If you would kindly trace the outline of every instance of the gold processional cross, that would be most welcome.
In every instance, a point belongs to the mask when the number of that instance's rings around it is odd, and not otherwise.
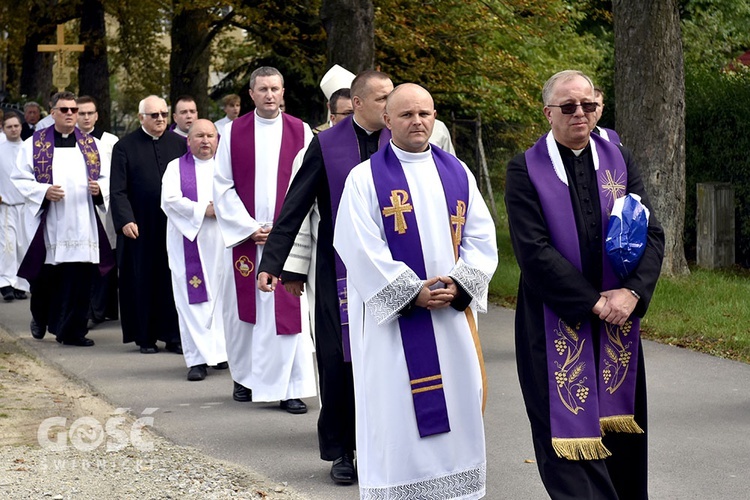
[[[381,211],[385,217],[394,216],[394,230],[398,232],[398,234],[403,234],[407,231],[407,226],[404,213],[413,211],[413,206],[408,203],[409,197],[408,193],[404,190],[392,190],[391,193],[390,200],[393,206],[386,207]]]
[[[64,45],[64,25],[57,25],[57,44],[42,44],[38,45],[38,52],[55,52],[57,55],[53,70],[53,83],[61,93],[71,83],[70,74],[71,68],[66,68],[66,57],[67,53],[76,52],[83,52],[85,45],[79,44]]]

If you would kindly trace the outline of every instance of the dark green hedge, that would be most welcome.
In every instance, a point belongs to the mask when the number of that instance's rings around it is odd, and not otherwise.
[[[734,73],[686,73],[686,215],[685,232],[686,254],[692,261],[695,256],[696,234],[696,184],[703,182],[731,182],[735,191],[736,215],[736,241],[737,263],[750,268],[750,70]]]

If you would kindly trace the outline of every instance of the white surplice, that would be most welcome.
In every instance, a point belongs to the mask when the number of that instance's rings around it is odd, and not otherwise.
[[[52,264],[81,262],[99,264],[99,241],[94,202],[88,191],[88,174],[83,155],[77,143],[75,147],[55,147],[53,157],[52,168],[54,185],[60,185],[64,192],[64,199],[49,203],[44,235],[46,250],[45,264]],[[26,218],[27,234],[33,236],[40,222],[42,204],[50,184],[36,182],[33,171],[33,138],[28,138],[22,145],[11,178],[26,201]],[[100,174],[97,181],[105,203],[100,207],[106,212],[109,204],[109,180],[111,156],[98,139],[94,139],[100,156]],[[54,138],[51,131],[48,139],[53,142]]]
[[[162,178],[161,207],[167,216],[167,249],[175,303],[178,314],[181,340],[185,362],[188,367],[204,364],[212,366],[227,361],[221,305],[222,299],[221,283],[224,273],[224,246],[216,218],[205,217],[206,209],[213,198],[212,185],[215,160],[201,160],[194,157],[197,188],[197,202],[184,197],[181,187],[179,158],[170,161]],[[208,300],[208,302],[189,304],[183,237],[197,242]]]
[[[483,393],[480,366],[467,315],[450,307],[431,311],[451,431],[420,439],[416,421],[409,377],[397,319],[400,310],[412,300],[422,287],[422,281],[403,262],[393,260],[387,242],[369,160],[353,169],[346,182],[335,226],[334,244],[348,270],[348,303],[356,404],[357,448],[360,494],[362,499],[481,498],[485,493],[486,464],[484,430],[481,409]],[[450,275],[472,296],[471,309],[485,312],[488,284],[497,264],[497,256],[494,223],[469,171],[469,201],[458,263],[454,258],[449,217],[441,182],[430,151],[413,154],[391,146],[402,164],[411,194],[410,198],[419,228],[427,277]]]
[[[29,291],[29,283],[16,275],[19,266],[28,248],[29,243],[24,224],[24,198],[15,186],[10,177],[15,165],[22,142],[3,141],[0,145],[0,194],[2,201],[0,205],[0,288],[8,286],[25,291]]]
[[[303,320],[301,334],[277,335],[273,293],[260,292],[255,285],[257,321],[255,325],[239,320],[235,283],[233,274],[234,262],[232,248],[248,239],[258,228],[272,226],[276,201],[278,164],[282,133],[281,113],[274,119],[264,119],[255,114],[255,218],[250,217],[235,189],[231,161],[231,132],[236,120],[226,125],[218,147],[214,180],[214,201],[218,220],[226,247],[224,252],[226,276],[223,287],[225,336],[230,368],[233,380],[252,390],[253,401],[274,401],[310,397],[317,394],[313,360],[313,346],[308,320]],[[254,276],[257,277],[257,263],[261,261],[264,246],[258,246]],[[313,134],[305,124],[304,146],[310,142]],[[307,318],[307,304],[303,295],[302,302],[302,318]]]

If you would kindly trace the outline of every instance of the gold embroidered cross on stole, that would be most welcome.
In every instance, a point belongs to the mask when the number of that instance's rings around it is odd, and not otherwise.
[[[466,203],[461,200],[457,200],[456,215],[451,215],[450,220],[451,226],[454,227],[452,238],[454,247],[454,251],[457,255],[462,236],[462,229],[466,222],[465,213],[466,215]]]
[[[404,213],[413,211],[413,206],[408,203],[409,197],[408,193],[404,190],[392,190],[391,193],[390,199],[392,206],[383,208],[382,212],[385,217],[394,216],[394,230],[399,234],[403,234],[407,231],[407,226]]]
[[[194,288],[198,288],[202,283],[202,280],[197,277],[198,276],[193,276],[189,282],[189,284],[193,286]]]

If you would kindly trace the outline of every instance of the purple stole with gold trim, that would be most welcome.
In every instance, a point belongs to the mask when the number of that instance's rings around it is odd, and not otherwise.
[[[593,332],[589,321],[570,326],[545,303],[544,310],[552,444],[558,456],[571,460],[603,459],[611,455],[601,441],[602,431],[643,433],[634,419],[635,387],[639,339],[639,318],[631,317],[622,328],[602,321],[600,331]],[[529,177],[539,196],[553,247],[580,271],[582,267],[576,224],[566,173],[554,138],[550,132],[525,153]],[[614,200],[626,194],[628,179],[627,168],[618,146],[592,133],[590,143],[596,171],[602,219],[602,247],[606,238],[608,223]],[[603,290],[617,289],[621,285],[606,255],[602,250]],[[600,339],[597,373],[591,335],[598,335]]]
[[[33,168],[36,181],[40,183],[53,185],[53,170],[52,165],[54,153],[54,125],[44,129],[35,131],[32,138],[33,143]],[[46,247],[44,241],[44,233],[46,225],[47,209],[41,213],[40,223],[27,251],[19,267],[17,275],[31,281],[37,278],[46,259]],[[74,132],[77,145],[84,158],[88,178],[94,180],[99,178],[101,166],[99,153],[94,138],[75,127]],[[113,253],[105,231],[96,210],[93,211],[97,227],[99,254],[99,262],[98,267],[102,277],[113,268],[115,264]]]
[[[416,419],[421,438],[450,431],[450,427],[431,312],[424,308],[418,307],[398,319],[403,347],[411,386]],[[380,150],[370,158],[374,184],[378,198],[387,242],[394,260],[403,262],[423,280],[427,279],[421,239],[414,208],[409,201],[411,197],[408,183],[402,167],[391,146]],[[433,157],[442,182],[450,220],[466,216],[465,210],[468,205],[469,190],[466,172],[456,158],[438,148],[431,147]],[[448,227],[454,235],[458,232]],[[463,214],[458,212],[463,205]]]
[[[186,283],[188,294],[188,300],[189,304],[208,302],[207,290],[198,244],[198,238],[196,234],[196,239],[192,241],[183,236],[183,242],[186,271]],[[195,159],[189,149],[187,153],[179,158],[179,165],[181,192],[184,197],[194,202],[198,202],[197,187]]]
[[[343,189],[347,176],[354,167],[362,162],[358,138],[354,128],[353,118],[351,114],[331,128],[321,131],[318,135],[330,192],[332,221],[334,227]],[[334,249],[337,286],[344,358],[345,362],[351,362],[351,356],[348,315],[346,280],[346,269],[338,253]],[[379,142],[379,150],[390,142],[391,134],[389,129],[385,128],[380,131]]]
[[[254,218],[255,210],[255,111],[238,118],[233,122],[230,145],[233,177],[236,191],[248,213]],[[250,238],[233,248],[234,276],[240,321],[256,324],[256,287],[255,270],[257,266],[257,249],[254,241]],[[274,218],[278,217],[292,174],[292,164],[296,155],[304,146],[304,125],[302,121],[285,113],[281,113],[283,128],[277,176],[277,188]],[[276,326],[278,335],[301,333],[301,313],[300,300],[286,291],[283,286],[277,286],[274,292]]]

